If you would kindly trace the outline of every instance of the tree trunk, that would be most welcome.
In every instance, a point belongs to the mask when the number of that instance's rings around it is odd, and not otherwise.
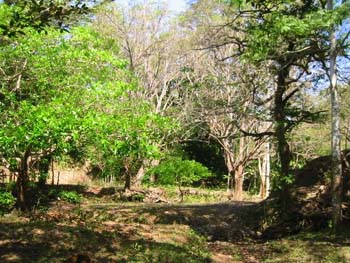
[[[330,71],[329,73],[331,85],[330,84],[331,94],[331,112],[332,124],[331,137],[332,159],[332,209],[333,229],[336,230],[340,223],[342,219],[342,211],[341,207],[342,199],[342,176],[341,155],[340,138],[341,140],[340,125],[340,101],[337,86],[336,61],[337,56],[336,45],[336,39],[335,32],[333,29],[330,33]],[[327,0],[327,9],[332,11],[333,7],[333,0]]]
[[[291,157],[290,148],[286,138],[286,126],[287,122],[285,110],[285,102],[283,99],[284,94],[286,90],[286,83],[285,81],[288,76],[288,70],[284,69],[281,69],[278,74],[278,82],[277,89],[275,95],[275,105],[274,114],[275,126],[275,130],[277,141],[277,150],[280,160],[281,176],[288,176],[290,169],[290,163]]]
[[[131,160],[127,159],[124,161],[125,177],[125,182],[124,189],[130,190],[131,188],[131,182],[130,165],[130,161]]]
[[[155,167],[155,166],[159,165],[160,160],[155,159],[150,162],[150,164],[148,164],[149,162],[148,160],[144,160],[136,175],[136,177],[134,185],[136,186],[140,186],[147,170],[147,168],[151,167]],[[154,176],[151,177],[151,182],[154,182],[155,180]]]
[[[260,192],[259,194],[262,199],[268,198],[270,190],[270,143],[266,142],[264,146],[264,155],[261,161],[259,157],[259,170],[261,182],[260,187]]]
[[[51,177],[52,181],[51,179],[51,184],[54,185],[54,160],[52,157],[51,162],[51,167],[52,179]]]
[[[266,188],[266,183],[265,185],[266,179],[265,174],[263,168],[264,170],[263,165],[264,165],[262,160],[261,162],[261,158],[260,157],[258,160],[259,164],[258,162],[260,178],[260,188],[259,195],[261,199],[263,199],[265,198]]]
[[[29,147],[25,152],[21,159],[19,167],[17,182],[18,200],[18,204],[20,209],[23,211],[27,209],[27,202],[28,204],[27,195],[27,190],[29,179],[29,173],[28,160],[32,151]]]
[[[143,163],[142,162],[141,166],[138,171],[136,175],[134,186],[138,187],[140,186],[145,175],[145,164]]]
[[[243,165],[238,165],[238,166],[235,171],[235,185],[234,196],[235,200],[240,201],[243,199],[243,189],[244,175],[243,173],[244,169]]]
[[[234,172],[232,169],[232,171],[228,173],[227,182],[227,192],[232,192],[232,190],[234,187]]]
[[[38,167],[39,171],[38,184],[40,187],[44,187],[46,185],[49,174],[50,165],[53,159],[51,155],[46,155],[48,156],[42,156],[40,159]]]
[[[289,68],[290,67],[286,66],[279,70],[278,73],[277,85],[275,93],[274,102],[274,112],[275,130],[275,134],[277,142],[277,151],[280,162],[280,176],[282,180],[280,180],[280,186],[281,188],[279,194],[284,208],[287,208],[288,198],[288,185],[285,179],[289,177],[291,156],[290,148],[286,137],[287,129],[287,120],[285,110],[286,100],[283,98],[287,88],[286,80],[289,74]],[[281,65],[285,65],[287,63],[280,63]]]
[[[234,154],[225,147],[224,150],[224,158],[225,162],[228,172],[227,187],[227,191],[230,192],[232,191],[233,186],[234,168]]]
[[[245,137],[241,137],[239,141],[239,145],[238,164],[235,168],[235,199],[241,201],[243,198],[243,189],[244,175],[243,170],[244,172],[244,167],[243,160],[245,155],[244,151],[245,147]]]
[[[125,182],[124,190],[125,189],[130,190],[131,188],[131,177],[129,173],[126,173]]]

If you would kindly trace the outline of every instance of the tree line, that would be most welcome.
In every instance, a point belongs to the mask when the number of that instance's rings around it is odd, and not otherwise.
[[[186,11],[174,15],[161,3],[135,3],[127,6],[107,1],[41,1],[5,1],[0,4],[0,106],[1,110],[0,151],[1,165],[17,175],[17,193],[19,205],[25,210],[27,188],[32,180],[45,183],[51,161],[88,162],[99,170],[101,177],[123,180],[126,188],[140,184],[145,177],[154,179],[161,171],[171,177],[169,169],[159,167],[171,166],[195,171],[177,179],[178,183],[192,183],[199,180],[198,173],[205,174],[205,180],[227,185],[237,200],[243,199],[245,177],[259,175],[259,194],[264,198],[272,191],[276,192],[284,205],[288,204],[287,190],[293,179],[293,169],[301,162],[320,154],[333,152],[333,221],[336,226],[341,219],[341,135],[345,146],[349,140],[349,128],[348,115],[339,94],[346,94],[348,79],[347,69],[349,46],[349,1],[300,1],[278,0],[248,1],[219,1],[199,0],[192,3]],[[315,147],[316,126],[321,122],[333,124],[318,136],[333,147],[325,146],[325,153]],[[206,171],[186,161],[193,158],[209,168],[211,175]],[[332,103],[323,100],[328,89]],[[301,132],[308,129],[308,135]],[[329,140],[324,138],[330,132]]]

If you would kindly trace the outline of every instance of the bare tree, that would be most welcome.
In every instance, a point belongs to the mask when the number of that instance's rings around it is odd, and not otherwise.
[[[136,76],[141,88],[134,92],[131,96],[135,96],[139,99],[149,102],[153,109],[154,114],[164,116],[172,115],[176,119],[174,115],[174,111],[168,111],[173,105],[179,103],[179,97],[176,91],[179,87],[178,82],[180,81],[181,69],[181,64],[183,59],[184,49],[181,30],[176,20],[167,9],[168,8],[160,3],[133,3],[127,7],[120,7],[114,4],[105,9],[101,10],[97,15],[95,25],[101,33],[111,36],[119,42],[121,46],[120,51],[127,61],[129,69]],[[159,160],[148,160],[142,160],[134,181],[137,186],[140,183],[148,167],[157,165]],[[168,142],[167,136],[165,133],[163,137],[157,144],[157,147],[165,149]]]
[[[253,70],[250,66],[250,75],[245,71],[248,69],[237,61],[226,63],[218,62],[215,54],[209,51],[196,51],[201,53],[201,60],[196,60],[198,65],[192,63],[191,82],[197,86],[192,92],[191,102],[194,106],[188,110],[189,116],[189,126],[193,126],[193,123],[197,123],[199,127],[204,127],[209,138],[214,139],[222,148],[226,165],[228,172],[228,180],[227,184],[229,192],[234,187],[234,198],[240,201],[243,197],[244,168],[248,162],[259,155],[262,143],[266,140],[266,137],[256,138],[246,136],[242,131],[252,134],[263,129],[262,123],[268,131],[270,127],[266,126],[264,121],[255,117],[253,113],[256,106],[256,97],[262,97],[263,95],[251,90],[255,88],[251,84],[250,77],[256,79],[264,75],[259,72]],[[261,78],[260,85],[266,80]]]
[[[230,192],[234,186],[234,199],[242,200],[243,194],[244,168],[250,160],[259,156],[263,142],[267,139],[267,136],[253,137],[247,135],[263,132],[267,135],[271,134],[270,129],[272,125],[266,125],[269,121],[271,98],[267,98],[273,82],[265,71],[243,63],[230,55],[237,52],[237,46],[233,44],[228,44],[212,47],[211,45],[216,42],[216,37],[225,34],[219,30],[226,30],[222,25],[229,21],[229,17],[223,16],[217,17],[223,11],[226,6],[221,4],[208,1],[198,1],[186,15],[189,19],[182,25],[187,29],[189,45],[192,50],[184,62],[187,69],[188,85],[192,87],[192,94],[190,103],[194,106],[187,108],[189,126],[193,127],[193,123],[197,123],[199,127],[205,128],[204,134],[218,142],[222,149],[228,173],[228,188]]]

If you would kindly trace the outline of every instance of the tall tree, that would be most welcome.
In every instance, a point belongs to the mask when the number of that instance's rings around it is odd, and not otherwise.
[[[152,107],[154,114],[161,116],[167,116],[171,115],[175,119],[176,112],[168,110],[177,102],[175,91],[179,89],[178,82],[180,72],[180,65],[182,53],[181,36],[176,23],[174,23],[170,13],[164,5],[157,3],[142,3],[136,2],[127,7],[114,4],[109,5],[99,11],[94,22],[94,26],[105,35],[118,40],[121,46],[121,54],[128,62],[128,68],[137,78],[142,88],[131,94],[136,98],[147,101]],[[135,184],[140,184],[143,177],[148,166],[152,166],[157,164],[159,160],[153,160],[145,159],[137,173]],[[168,137],[165,132],[162,138],[159,139],[155,146],[162,148],[166,148],[168,143]]]
[[[268,62],[270,72],[275,75],[275,87],[273,95],[273,106],[272,115],[274,123],[274,133],[277,143],[276,147],[280,162],[280,182],[282,197],[287,198],[286,191],[290,177],[290,164],[292,157],[287,133],[298,124],[304,121],[312,121],[315,116],[312,112],[306,111],[301,108],[296,108],[291,102],[302,86],[300,80],[307,78],[309,74],[309,65],[324,58],[328,49],[326,45],[327,37],[324,33],[337,20],[342,19],[346,16],[344,10],[340,9],[333,12],[324,12],[325,1],[289,1],[265,0],[260,2],[248,1],[232,1],[232,23],[225,25],[235,31],[242,32],[239,37],[223,36],[222,44],[235,43],[245,58],[255,63]]]
[[[332,121],[331,136],[332,164],[332,197],[333,219],[333,228],[337,229],[342,218],[342,210],[341,206],[342,200],[342,168],[341,147],[340,142],[341,142],[340,119],[340,99],[337,84],[337,43],[335,29],[333,26],[329,34],[330,51],[329,52],[329,76],[330,80],[331,100],[331,117]],[[327,0],[327,10],[333,10],[333,0]]]
[[[222,25],[229,23],[231,18],[225,15],[226,5],[219,2],[202,0],[195,3],[183,16],[181,23],[187,44],[190,49],[183,57],[182,63],[183,87],[187,87],[188,99],[185,107],[187,116],[183,119],[187,120],[187,131],[191,131],[191,127],[201,127],[204,131],[200,134],[206,134],[211,140],[215,140],[221,146],[228,173],[228,190],[234,189],[234,195],[236,199],[242,199],[244,175],[244,168],[251,159],[256,157],[260,147],[265,138],[254,140],[242,133],[242,129],[247,133],[253,133],[259,130],[264,130],[261,124],[268,121],[261,106],[261,101],[268,99],[266,93],[271,82],[270,76],[262,70],[251,65],[242,63],[239,59],[231,57],[232,53],[237,52],[237,46],[233,44],[215,46],[215,38],[224,32],[217,32],[217,28],[222,28]],[[269,126],[264,128],[269,131]],[[193,123],[199,124],[194,126]]]
[[[0,46],[0,52],[1,60],[0,64],[1,80],[0,94],[2,94],[1,113],[0,148],[2,157],[7,160],[18,174],[17,181],[20,207],[25,208],[27,204],[26,191],[30,177],[29,171],[30,167],[29,159],[34,156],[40,161],[50,156],[60,156],[69,152],[84,141],[92,141],[86,139],[95,122],[103,123],[109,110],[105,103],[103,111],[107,114],[97,115],[100,119],[87,118],[97,110],[89,104],[92,98],[100,96],[105,89],[109,91],[105,93],[120,99],[117,94],[125,94],[127,88],[132,89],[135,84],[129,82],[128,73],[125,69],[125,62],[119,59],[113,51],[116,47],[114,42],[99,37],[97,33],[86,27],[72,29],[69,35],[55,30],[47,29],[46,34],[36,32],[36,30],[29,31],[26,37],[17,37],[15,49],[12,45]],[[21,66],[20,62],[24,63],[25,67]]]

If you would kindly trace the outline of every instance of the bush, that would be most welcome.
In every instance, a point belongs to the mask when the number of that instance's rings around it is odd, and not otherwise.
[[[61,199],[71,203],[77,204],[81,203],[81,199],[82,199],[81,195],[74,191],[61,191],[59,194],[59,196]]]
[[[173,158],[163,162],[159,165],[149,171],[145,179],[149,181],[149,179],[153,174],[156,179],[156,184],[163,185],[191,186],[195,183],[199,182],[212,176],[212,173],[208,169],[200,163],[192,160],[183,160],[180,158]]]
[[[10,192],[2,191],[0,191],[0,215],[2,215],[9,212],[13,209],[14,205],[15,205],[16,199]]]
[[[14,181],[10,181],[12,182],[7,183],[5,187],[5,191],[9,192],[13,192],[12,193],[16,190],[16,182]],[[1,188],[0,190],[1,192]]]

